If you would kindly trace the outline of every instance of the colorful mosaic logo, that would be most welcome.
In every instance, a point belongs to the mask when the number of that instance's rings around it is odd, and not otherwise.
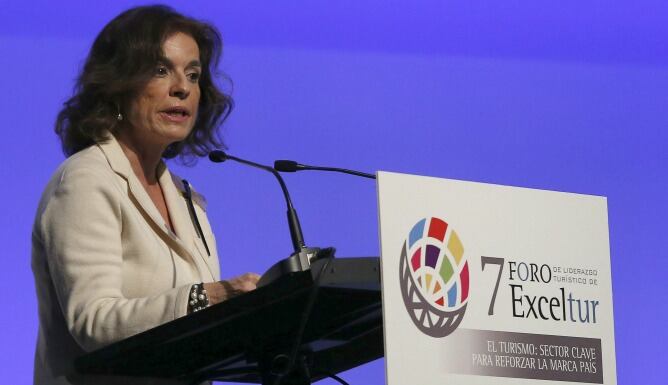
[[[408,312],[415,325],[423,332],[432,337],[445,337],[454,331],[462,321],[466,308],[469,292],[469,269],[464,253],[464,247],[457,233],[442,219],[434,217],[420,220],[414,225],[402,247],[400,262],[400,279],[402,296]]]

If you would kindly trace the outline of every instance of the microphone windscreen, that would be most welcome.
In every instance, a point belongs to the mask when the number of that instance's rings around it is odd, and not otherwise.
[[[218,150],[214,150],[209,153],[209,158],[212,162],[219,163],[223,162],[227,160],[227,156],[225,152]]]
[[[294,161],[288,160],[277,160],[274,164],[274,169],[278,171],[285,172],[294,172],[298,170],[298,163]]]

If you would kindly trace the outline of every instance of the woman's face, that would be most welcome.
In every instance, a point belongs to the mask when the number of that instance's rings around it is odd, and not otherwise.
[[[150,146],[159,146],[165,148],[170,144],[185,139],[195,124],[200,97],[200,88],[198,83],[202,68],[198,45],[192,37],[183,33],[175,33],[165,40],[163,47],[164,60],[155,67],[154,76],[131,104],[129,120],[131,127],[128,133],[140,144]]]

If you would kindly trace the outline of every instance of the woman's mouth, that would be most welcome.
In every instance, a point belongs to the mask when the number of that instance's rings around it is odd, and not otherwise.
[[[189,110],[183,107],[172,107],[167,109],[160,111],[160,115],[165,119],[171,122],[177,123],[181,123],[186,121],[190,118],[191,114],[190,114]]]

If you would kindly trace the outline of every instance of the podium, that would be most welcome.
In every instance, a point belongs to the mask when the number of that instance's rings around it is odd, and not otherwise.
[[[385,356],[387,385],[510,384],[521,380],[540,380],[549,383],[583,383],[616,384],[613,311],[606,199],[601,197],[379,172],[377,177],[382,264],[382,306],[380,258],[321,258],[312,263],[309,270],[289,273],[256,290],[153,329],[79,358],[75,364],[79,372],[87,374],[167,378],[193,384],[213,380],[279,385],[304,385]]]
[[[380,270],[378,257],[328,258],[315,261],[310,270],[288,274],[263,287],[141,333],[80,357],[75,362],[75,369],[79,374],[146,377],[172,379],[194,384],[209,380],[230,382],[293,385],[307,384],[355,367],[383,356],[383,331],[381,305]]]

